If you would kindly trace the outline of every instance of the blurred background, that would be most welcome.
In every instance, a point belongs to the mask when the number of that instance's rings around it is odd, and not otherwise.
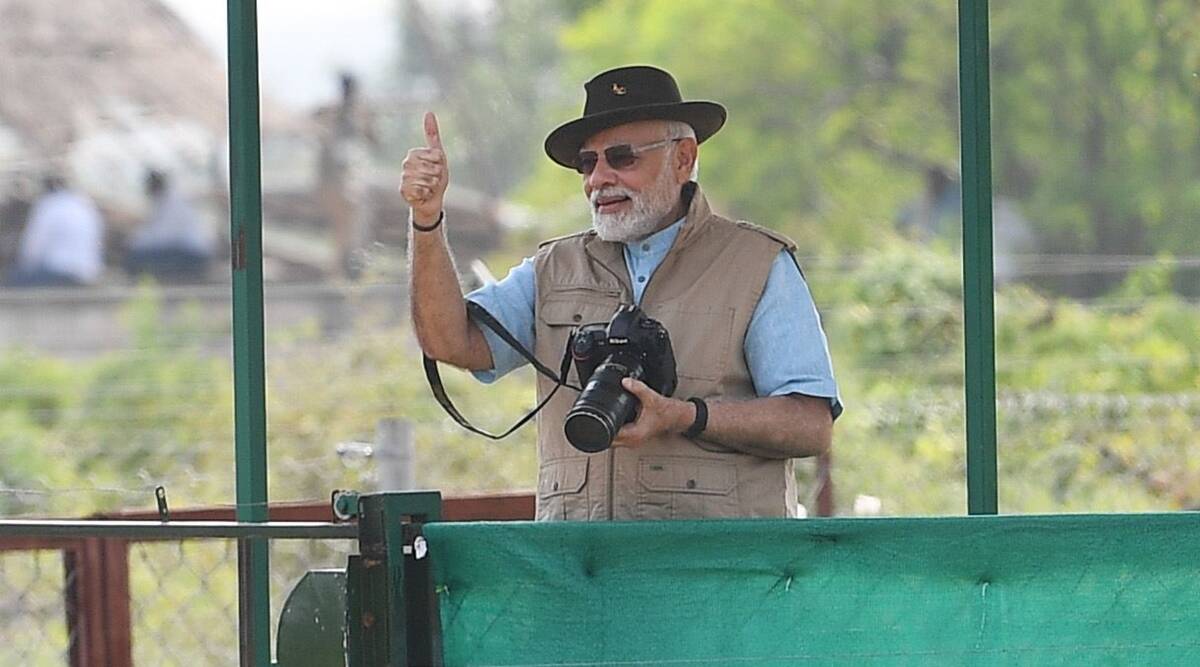
[[[686,0],[357,0],[259,0],[270,498],[321,501],[335,488],[378,489],[394,485],[398,455],[415,485],[455,493],[532,489],[536,473],[532,426],[497,444],[465,433],[444,416],[427,389],[406,317],[405,208],[395,189],[404,152],[422,142],[422,112],[437,111],[452,168],[447,222],[465,289],[505,273],[543,239],[589,226],[577,175],[550,164],[540,147],[548,130],[580,113],[584,81],[609,66],[648,62],[672,71],[687,98],[720,100],[729,110],[729,123],[701,152],[701,182],[718,211],[775,228],[794,238],[825,326],[846,410],[837,424],[832,465],[834,512],[847,515],[965,514],[961,239],[955,2]],[[154,507],[154,487],[164,485],[174,507],[229,505],[234,498],[224,3],[211,0],[0,0],[0,422],[0,516],[76,516]],[[1200,250],[1200,4],[1192,0],[996,0],[990,10],[1000,512],[1170,511],[1200,507]],[[484,428],[501,429],[534,405],[532,375],[520,372],[489,388],[447,369],[454,401]],[[799,472],[809,511],[815,506],[815,465],[805,461]]]

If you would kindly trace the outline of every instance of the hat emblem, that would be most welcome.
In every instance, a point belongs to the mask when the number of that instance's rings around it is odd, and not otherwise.
[[[627,94],[627,90],[625,86],[614,82],[611,87],[611,90],[614,95],[621,96]]]

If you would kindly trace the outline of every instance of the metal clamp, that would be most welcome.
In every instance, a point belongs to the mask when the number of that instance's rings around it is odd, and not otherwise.
[[[331,498],[331,504],[334,517],[339,521],[347,521],[358,517],[359,505],[359,492],[352,490],[333,490]]]

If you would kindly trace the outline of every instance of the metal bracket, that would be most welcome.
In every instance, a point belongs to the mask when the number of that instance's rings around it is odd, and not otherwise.
[[[169,522],[170,519],[166,491],[164,486],[160,485],[155,488],[155,494],[159,519],[163,522]]]
[[[352,490],[333,490],[331,497],[332,512],[337,521],[346,521],[357,518],[359,513],[359,492]]]

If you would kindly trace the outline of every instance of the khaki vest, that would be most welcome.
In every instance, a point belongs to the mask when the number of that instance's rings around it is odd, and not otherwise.
[[[537,416],[539,457],[537,516],[538,520],[585,520],[795,516],[797,499],[792,460],[768,459],[731,450],[714,442],[675,435],[635,448],[614,448],[591,455],[577,450],[566,440],[562,424],[578,393],[562,388]],[[782,248],[795,249],[792,241],[746,222],[734,222],[714,214],[697,186],[688,183],[685,196],[693,193],[685,222],[675,242],[645,288],[641,305],[646,314],[662,323],[670,335],[676,357],[679,382],[675,398],[701,397],[710,403],[723,400],[747,400],[756,396],[743,353],[743,339],[772,265]],[[543,243],[536,255],[535,355],[548,366],[557,369],[572,330],[583,323],[607,322],[620,304],[634,301],[621,243],[600,241],[593,230]],[[537,396],[542,399],[555,383],[539,375]]]

